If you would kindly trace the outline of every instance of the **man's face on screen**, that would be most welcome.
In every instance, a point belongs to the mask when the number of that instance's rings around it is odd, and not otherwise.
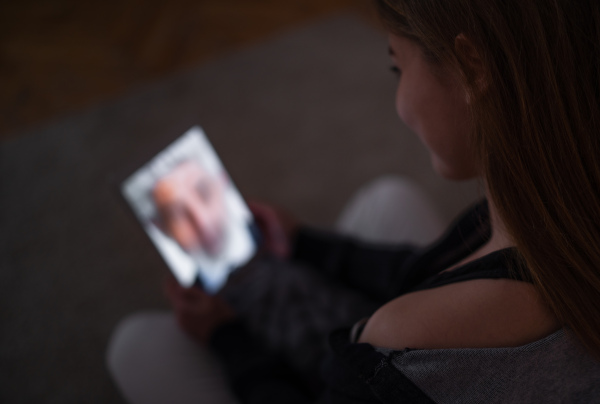
[[[166,233],[176,240],[185,251],[192,254],[202,250],[209,255],[216,255],[220,252],[224,242],[226,219],[226,211],[224,203],[224,185],[221,178],[210,174],[194,161],[187,161],[178,165],[170,172],[157,181],[153,190],[153,195],[160,217],[161,226]]]

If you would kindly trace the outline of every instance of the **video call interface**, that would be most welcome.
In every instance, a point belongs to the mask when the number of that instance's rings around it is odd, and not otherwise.
[[[223,286],[231,272],[251,259],[257,249],[252,230],[253,218],[246,204],[233,184],[214,150],[200,127],[193,127],[125,180],[121,186],[121,191],[148,235],[180,284],[189,287],[199,280],[206,292],[215,293]]]

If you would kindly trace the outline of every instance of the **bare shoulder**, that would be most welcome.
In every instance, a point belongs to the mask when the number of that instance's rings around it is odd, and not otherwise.
[[[541,301],[533,286],[523,282],[504,279],[478,279],[407,294],[391,301],[377,310],[369,320],[360,338],[360,342],[367,342],[373,345],[395,349],[418,348],[422,349],[499,347],[518,346],[543,338],[559,328],[559,323],[551,312]]]

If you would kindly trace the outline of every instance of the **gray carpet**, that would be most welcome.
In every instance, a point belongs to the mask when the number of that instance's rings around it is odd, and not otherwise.
[[[398,122],[393,105],[395,79],[390,72],[384,35],[347,15],[294,30],[266,43],[228,55],[170,79],[141,89],[132,95],[25,134],[1,145],[1,217],[2,265],[0,276],[0,403],[122,403],[106,372],[103,355],[110,332],[119,319],[136,310],[167,307],[161,293],[161,280],[166,270],[112,189],[110,179],[152,144],[166,143],[194,124],[202,124],[244,196],[263,199],[285,206],[306,222],[321,226],[330,226],[343,204],[358,186],[382,174],[407,175],[423,185],[448,220],[478,195],[475,183],[457,186],[437,178],[430,168],[428,155],[415,136]]]

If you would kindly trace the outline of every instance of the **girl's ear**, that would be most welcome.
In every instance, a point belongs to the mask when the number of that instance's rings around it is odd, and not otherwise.
[[[489,84],[487,72],[485,66],[478,50],[470,39],[462,33],[461,33],[455,37],[455,51],[462,66],[472,92],[476,95],[485,93]],[[467,93],[467,101],[470,102],[470,95]]]

